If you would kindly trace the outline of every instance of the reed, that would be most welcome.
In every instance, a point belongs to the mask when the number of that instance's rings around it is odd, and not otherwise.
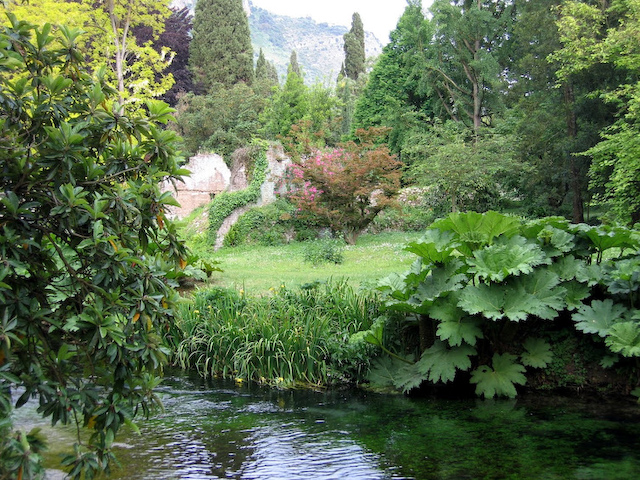
[[[344,281],[329,281],[325,283],[315,282],[292,291],[284,286],[272,290],[270,296],[250,297],[238,290],[217,288],[197,292],[190,301],[182,305],[177,323],[183,339],[177,346],[176,359],[183,368],[195,369],[204,377],[217,376],[234,378],[238,381],[253,381],[286,387],[303,384],[321,386],[341,381],[357,381],[357,372],[363,372],[368,355],[354,355],[349,340],[355,332],[368,329],[376,317],[380,315],[380,303],[372,291],[357,291]]]

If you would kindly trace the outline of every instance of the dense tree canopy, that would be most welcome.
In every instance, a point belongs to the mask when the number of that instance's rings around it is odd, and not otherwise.
[[[90,63],[90,67],[95,71],[102,67],[106,68],[106,79],[117,88],[118,94],[116,98],[119,103],[142,104],[147,99],[160,97],[174,84],[173,76],[165,71],[173,58],[173,53],[168,49],[154,49],[153,42],[164,29],[165,20],[170,16],[169,0],[110,0],[96,3],[92,0],[66,1],[40,0],[32,0],[28,2],[6,2],[5,8],[20,18],[40,25],[53,20],[56,24],[80,28],[87,33],[79,42],[80,47]],[[144,42],[137,42],[132,30],[145,25],[151,31],[151,38]]]

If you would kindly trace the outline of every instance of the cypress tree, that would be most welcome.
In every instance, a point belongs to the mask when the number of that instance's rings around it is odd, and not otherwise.
[[[290,61],[288,67],[288,73],[292,72],[300,77],[302,77],[302,75],[300,67],[298,63],[297,56],[297,54],[295,50],[293,50],[290,57]]]
[[[262,80],[268,78],[268,71],[267,62],[261,47],[259,54],[256,64],[255,75],[256,80]]]
[[[343,36],[344,40],[344,44],[345,58],[344,67],[346,75],[353,80],[357,80],[358,76],[365,71],[365,43],[363,23],[358,13],[354,13],[352,17],[352,23],[351,30]]]
[[[194,76],[196,87],[199,91],[204,92],[208,91],[214,83],[221,83],[228,86],[241,82],[251,84],[254,76],[253,67],[253,54],[250,33],[247,16],[243,8],[242,0],[197,0],[193,25],[193,37],[190,48],[189,64]]]

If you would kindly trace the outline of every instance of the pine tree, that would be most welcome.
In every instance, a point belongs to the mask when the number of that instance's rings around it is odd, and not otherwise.
[[[344,67],[346,75],[353,80],[357,80],[358,76],[365,71],[365,44],[363,23],[358,13],[353,13],[351,30],[343,36],[344,42],[345,60]]]
[[[196,6],[193,27],[193,37],[190,48],[189,64],[194,76],[194,82],[199,91],[208,91],[214,83],[221,83],[228,86],[241,82],[251,84],[254,76],[253,67],[253,53],[247,16],[243,8],[242,0],[198,0]]]

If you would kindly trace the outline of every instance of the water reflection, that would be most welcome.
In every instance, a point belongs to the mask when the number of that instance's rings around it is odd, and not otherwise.
[[[588,479],[627,480],[640,477],[640,412],[636,405],[581,403],[575,399],[535,396],[521,398],[516,401],[501,401],[416,399],[354,392],[335,392],[279,391],[250,385],[238,388],[223,382],[206,383],[196,378],[180,374],[166,379],[161,390],[166,412],[140,424],[141,436],[124,432],[116,452],[123,466],[111,479],[183,479],[188,480],[221,479],[257,480],[400,479]]]

